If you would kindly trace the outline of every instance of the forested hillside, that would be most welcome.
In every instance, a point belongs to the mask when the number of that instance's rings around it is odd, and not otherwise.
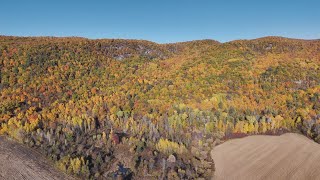
[[[288,131],[300,131],[320,144],[320,40],[300,40],[275,37],[269,37],[252,40],[243,40],[221,43],[211,40],[206,40],[169,44],[157,44],[149,41],[131,40],[91,40],[83,38],[62,38],[44,37],[32,38],[0,36],[0,134],[6,134],[32,147],[42,149],[56,164],[62,170],[81,178],[112,178],[116,177],[141,179],[146,178],[190,179],[199,177],[210,178],[215,168],[208,152],[218,139],[257,134],[276,134]]]

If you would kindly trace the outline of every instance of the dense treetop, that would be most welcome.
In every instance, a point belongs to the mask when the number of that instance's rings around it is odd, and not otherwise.
[[[54,134],[52,130],[62,134],[60,139],[66,139],[66,147],[69,136],[76,137],[93,133],[95,137],[92,143],[98,138],[108,140],[115,139],[114,132],[127,134],[126,138],[134,144],[143,141],[145,149],[153,149],[162,153],[164,157],[174,153],[179,159],[179,154],[190,153],[193,141],[201,141],[206,137],[223,137],[238,133],[253,134],[275,132],[280,129],[299,130],[319,142],[320,94],[320,40],[301,40],[276,37],[268,37],[252,40],[240,40],[224,43],[211,40],[205,40],[168,44],[157,44],[150,41],[109,39],[93,40],[75,37],[66,38],[44,37],[14,37],[0,36],[0,133],[8,134],[18,139],[36,139],[41,133]],[[106,170],[97,168],[92,161],[92,156],[81,152],[69,152],[62,155],[55,150],[51,150],[57,154],[56,161],[62,164],[62,169],[77,166],[89,167],[82,171],[70,168],[69,173],[86,174],[91,177],[98,177]],[[57,146],[62,149],[64,145],[53,145],[45,136],[51,148]],[[176,173],[181,177],[190,177],[177,170]],[[105,142],[109,148],[116,148],[120,145],[111,145]],[[38,144],[45,144],[44,140]],[[204,176],[200,172],[199,177]]]

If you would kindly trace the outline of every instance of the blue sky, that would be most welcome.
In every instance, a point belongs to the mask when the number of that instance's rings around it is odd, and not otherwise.
[[[275,35],[295,38],[314,39],[320,39],[320,0],[213,0],[116,0],[112,1],[104,0],[88,0],[84,1],[60,0],[0,0],[0,35],[7,35],[30,36],[78,36],[92,38],[114,38],[137,39],[144,39],[162,43],[183,41],[199,39],[212,39],[224,42],[237,39],[250,39],[265,36]]]

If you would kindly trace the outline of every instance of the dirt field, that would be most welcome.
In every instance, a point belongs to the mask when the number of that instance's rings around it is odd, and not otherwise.
[[[11,140],[9,140],[2,136],[0,136],[0,179],[9,180],[14,179],[18,180],[23,179],[38,180],[55,179],[59,180],[66,179],[74,179],[58,171],[39,153],[25,146]]]
[[[231,140],[224,143],[216,147],[212,150],[211,155],[213,157],[216,167],[216,171],[213,178],[218,180],[223,179],[251,180],[268,179],[273,180],[292,179],[303,180],[320,179],[320,145],[299,134],[288,133],[280,136],[266,136],[260,135]]]

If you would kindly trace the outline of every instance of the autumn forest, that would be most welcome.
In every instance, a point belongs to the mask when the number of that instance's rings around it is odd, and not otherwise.
[[[223,43],[212,40],[202,40],[178,43],[160,44],[142,40],[102,39],[97,40],[75,37],[64,38],[46,37],[24,37],[0,36],[0,134],[10,137],[32,148],[40,150],[54,163],[57,168],[75,177],[86,179],[111,179],[119,177],[126,179],[192,179],[201,178],[210,179],[216,167],[210,156],[211,147],[229,139],[258,134],[278,135],[287,132],[294,132],[302,134],[320,144],[320,40],[303,40],[278,37],[268,37],[251,40],[239,40]]]

